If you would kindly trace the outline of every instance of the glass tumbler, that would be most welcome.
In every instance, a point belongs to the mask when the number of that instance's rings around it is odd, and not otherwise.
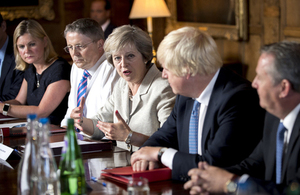
[[[128,195],[148,195],[150,194],[150,190],[148,184],[148,180],[145,178],[131,178],[133,179],[129,181],[127,188]]]

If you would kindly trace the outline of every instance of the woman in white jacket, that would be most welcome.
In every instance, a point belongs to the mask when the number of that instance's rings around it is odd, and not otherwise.
[[[82,106],[75,108],[72,112],[71,117],[75,119],[75,126],[85,133],[92,136],[92,139],[102,139],[104,136],[110,139],[117,141],[117,146],[126,149],[136,151],[157,129],[163,125],[170,113],[175,103],[175,97],[170,86],[167,81],[161,77],[161,72],[157,69],[156,65],[151,63],[153,57],[152,50],[152,41],[149,35],[136,26],[125,25],[115,29],[105,42],[104,47],[108,61],[114,65],[118,73],[121,77],[115,87],[113,93],[105,104],[98,112],[96,116],[90,119],[82,117]]]

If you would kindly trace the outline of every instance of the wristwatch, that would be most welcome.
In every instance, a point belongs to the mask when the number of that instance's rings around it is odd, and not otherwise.
[[[161,158],[163,154],[168,148],[164,147],[160,149],[158,153],[158,156],[157,157],[159,162],[161,162]]]
[[[234,175],[231,179],[227,181],[225,185],[226,185],[227,193],[229,194],[233,194],[237,192],[238,184],[237,180],[238,176],[236,175]]]
[[[3,107],[2,114],[6,116],[7,116],[9,108],[10,108],[10,104],[5,103]]]
[[[133,132],[131,129],[126,139],[125,140],[126,145],[127,143],[127,148],[130,149],[130,145]]]

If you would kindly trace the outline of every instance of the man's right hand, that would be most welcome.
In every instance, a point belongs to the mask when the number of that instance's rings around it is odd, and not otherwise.
[[[82,125],[83,121],[83,109],[85,101],[85,99],[86,98],[82,97],[79,107],[74,108],[71,113],[70,116],[73,120],[74,118],[74,126],[78,129],[82,131],[83,131]]]
[[[132,165],[133,171],[137,172],[139,171],[143,171],[147,170],[148,167],[148,170],[152,170],[160,167],[159,166],[159,165],[157,161],[156,162],[154,161],[140,160],[138,161],[137,161],[133,164]]]

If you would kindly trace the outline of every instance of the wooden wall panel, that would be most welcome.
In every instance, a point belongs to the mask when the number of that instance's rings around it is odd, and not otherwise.
[[[279,28],[280,30],[280,8],[279,4],[280,4],[279,0],[264,0],[264,25],[264,44],[268,44],[272,43],[277,42],[279,41],[280,33]]]
[[[299,12],[300,6],[300,1],[298,0],[287,0],[285,1],[286,5],[285,4],[286,9],[285,11],[283,10],[286,15],[283,17],[286,19],[285,24],[286,22],[286,26],[291,27],[300,27],[300,10]]]
[[[257,35],[252,35],[249,37],[249,41],[245,44],[245,49],[244,54],[245,52],[245,58],[244,63],[248,65],[247,67],[247,71],[246,78],[252,82],[256,74],[255,70],[260,53],[260,49],[262,44],[262,41],[261,36]]]

